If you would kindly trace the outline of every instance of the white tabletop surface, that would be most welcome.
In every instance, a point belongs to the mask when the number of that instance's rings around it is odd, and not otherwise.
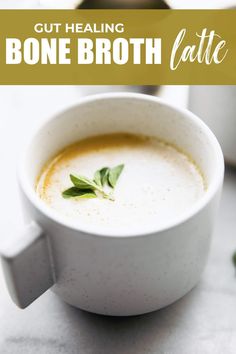
[[[235,232],[236,228],[236,170],[227,168],[220,211],[217,222],[208,263],[199,285],[185,297],[165,309],[147,315],[130,318],[112,318],[90,314],[71,307],[65,304],[49,291],[28,308],[24,310],[18,309],[9,298],[0,267],[0,354],[55,354],[59,353],[78,354],[214,354],[236,354],[236,279],[231,260],[232,253],[236,248]],[[27,136],[50,115],[76,102],[85,91],[101,89],[84,88],[72,86],[57,87],[53,86],[44,87],[0,86],[0,136],[1,168],[0,180],[1,184],[0,219],[1,234],[0,242],[11,233],[16,233],[23,225],[15,175],[18,152]],[[186,87],[167,87],[160,92],[164,98],[182,106],[186,104]],[[7,4],[16,7],[21,1],[0,0],[0,8]]]
[[[110,318],[89,314],[71,307],[63,303],[49,291],[28,308],[21,311],[10,301],[0,269],[0,354],[52,354],[56,353],[83,354],[157,354],[236,354],[236,277],[231,261],[232,252],[236,249],[235,231],[236,227],[235,209],[236,201],[236,170],[227,169],[223,193],[223,198],[207,267],[198,286],[181,300],[165,309],[148,315],[131,318]],[[25,139],[42,121],[55,112],[77,101],[86,88],[70,86],[60,87],[7,87],[1,86],[0,91],[0,149],[3,169],[0,176],[1,186],[1,212],[0,216],[1,240],[8,237],[9,233],[17,233],[23,224],[20,205],[18,198],[15,171],[18,153]],[[185,104],[186,87],[166,87],[160,92],[164,98],[181,105]]]

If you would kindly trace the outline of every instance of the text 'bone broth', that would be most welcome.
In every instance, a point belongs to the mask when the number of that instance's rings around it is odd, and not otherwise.
[[[45,166],[39,178],[37,185],[37,193],[44,202],[58,213],[70,219],[75,225],[93,228],[98,232],[104,232],[112,234],[125,234],[139,232],[146,232],[167,226],[190,208],[202,197],[205,191],[205,184],[202,174],[199,169],[191,159],[177,148],[172,145],[153,138],[120,133],[93,137],[80,141],[65,149],[60,153]],[[113,167],[124,163],[124,168],[113,191],[114,200],[98,197],[90,199],[72,198],[66,199],[62,197],[62,192],[71,187],[70,174],[81,175],[93,179],[94,172],[106,166]]]

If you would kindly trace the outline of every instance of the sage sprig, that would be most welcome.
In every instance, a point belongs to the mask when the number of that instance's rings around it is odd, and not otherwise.
[[[66,199],[71,198],[80,198],[86,199],[95,198],[99,196],[106,199],[114,200],[113,194],[112,192],[108,193],[104,190],[104,187],[109,187],[114,190],[116,184],[124,168],[124,164],[113,167],[115,168],[104,167],[100,169],[95,172],[93,180],[86,177],[85,176],[70,174],[70,179],[73,185],[73,186],[66,190],[62,192],[62,196]]]

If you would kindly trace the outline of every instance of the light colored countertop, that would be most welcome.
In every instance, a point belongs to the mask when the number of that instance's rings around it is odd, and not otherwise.
[[[236,170],[227,168],[221,206],[214,235],[208,264],[199,284],[193,291],[176,303],[162,310],[143,316],[128,318],[112,318],[90,314],[71,307],[65,304],[49,291],[28,308],[24,310],[18,309],[9,298],[0,267],[0,354],[56,354],[60,353],[77,354],[201,354],[236,354],[236,278],[231,259],[232,253],[236,248],[235,232],[236,228]],[[1,184],[0,219],[1,234],[0,241],[11,233],[16,233],[23,226],[15,174],[18,153],[26,137],[49,116],[77,101],[86,88],[69,86],[57,87],[53,86],[43,87],[0,87],[0,146],[2,167],[0,177]],[[165,98],[182,106],[186,103],[186,87],[166,87],[161,93]],[[0,0],[0,7],[16,7],[20,0]],[[21,1],[28,8],[29,1]]]
[[[0,272],[0,354],[7,354],[54,354],[58,353],[79,354],[140,354],[234,354],[236,349],[236,277],[231,261],[232,252],[236,249],[236,240],[235,236],[236,224],[235,210],[236,200],[236,170],[227,169],[223,193],[223,198],[207,267],[198,286],[189,294],[179,301],[165,309],[148,315],[130,318],[108,318],[87,313],[73,308],[65,304],[49,291],[28,308],[24,310],[18,309],[11,301],[7,292],[1,271]],[[0,218],[1,238],[8,237],[9,233],[17,233],[22,226],[21,210],[18,198],[15,171],[18,153],[26,137],[51,114],[77,101],[84,91],[79,87],[69,86],[59,87],[2,87],[0,89],[0,148],[3,166],[1,176],[1,213]],[[165,87],[160,93],[165,98],[180,105],[185,105],[186,87]]]

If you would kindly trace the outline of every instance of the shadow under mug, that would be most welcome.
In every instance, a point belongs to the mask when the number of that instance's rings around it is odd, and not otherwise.
[[[9,291],[13,300],[18,306],[25,308],[49,288],[67,303],[88,311],[108,315],[135,315],[150,312],[171,304],[192,289],[198,281],[206,262],[223,180],[224,164],[221,149],[214,135],[204,123],[189,111],[176,108],[157,98],[146,95],[130,93],[110,93],[83,98],[78,104],[52,118],[38,131],[25,150],[19,164],[19,179],[24,211],[30,223],[23,232],[20,238],[13,239],[2,251],[2,262]],[[184,214],[173,222],[158,230],[147,225],[147,233],[128,234],[120,236],[118,229],[111,235],[99,233],[92,225],[84,226],[78,222],[76,226],[69,220],[49,208],[35,193],[35,182],[42,166],[63,147],[89,136],[117,132],[124,132],[154,136],[161,138],[179,147],[190,154],[204,173],[208,187],[203,197]]]

